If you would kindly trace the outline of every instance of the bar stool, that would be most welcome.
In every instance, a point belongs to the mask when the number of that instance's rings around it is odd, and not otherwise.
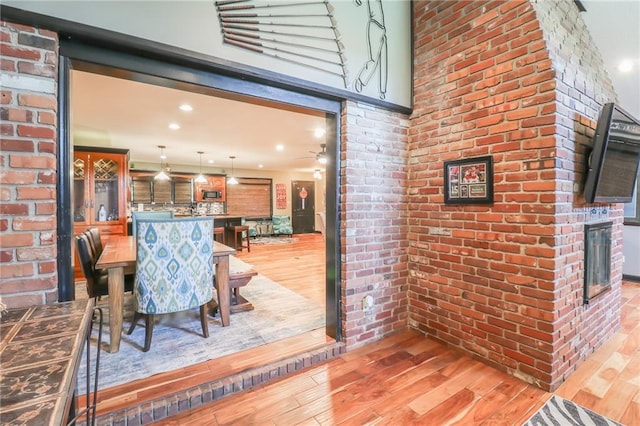
[[[213,232],[214,236],[214,240],[215,240],[223,244],[226,244],[225,239],[225,228],[223,227],[214,227],[214,231]]]
[[[250,244],[249,227],[245,225],[238,225],[233,227],[234,239],[234,248],[241,251],[245,246],[250,253]],[[243,233],[245,233],[246,241],[246,246],[243,243]],[[238,239],[241,242],[238,245]]]

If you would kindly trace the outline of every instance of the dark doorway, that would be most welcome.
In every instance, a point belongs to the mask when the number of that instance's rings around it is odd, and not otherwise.
[[[340,103],[320,97],[298,93],[282,88],[272,88],[266,92],[263,84],[203,70],[197,71],[186,66],[183,57],[180,66],[167,61],[160,53],[158,58],[133,56],[126,52],[99,49],[66,39],[61,41],[60,72],[60,133],[61,149],[65,152],[72,152],[70,109],[70,94],[71,70],[92,73],[175,89],[194,92],[203,95],[225,97],[300,113],[321,114],[326,120],[326,135],[327,151],[330,161],[326,167],[326,188],[338,188],[337,177],[339,158],[336,153],[339,140],[339,125]],[[339,270],[339,241],[336,237],[337,192],[330,189],[327,193],[325,209],[327,217],[326,252],[326,335],[340,340],[339,304],[340,285]],[[314,180],[306,190],[311,191],[307,197],[312,210],[309,215],[310,223],[303,227],[312,233],[314,229]],[[66,183],[72,180],[70,158],[60,165],[60,181]],[[61,253],[61,247],[71,252],[72,231],[65,233],[64,241],[59,241],[58,247]],[[67,275],[72,277],[71,259],[69,255],[61,257],[60,269],[68,270]],[[62,217],[60,229],[66,226],[72,229],[72,215],[68,213]],[[60,197],[64,202],[57,208],[70,210],[72,200]],[[73,287],[73,279],[61,280],[61,287]]]
[[[315,231],[315,193],[314,189],[315,185],[315,181],[292,181],[292,225],[294,234],[311,233]]]

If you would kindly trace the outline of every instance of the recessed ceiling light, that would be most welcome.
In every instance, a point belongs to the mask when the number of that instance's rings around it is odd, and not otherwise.
[[[628,59],[626,60],[624,60],[619,63],[618,68],[619,71],[624,73],[629,72],[633,69],[633,61]]]
[[[214,162],[214,160],[213,159],[209,159],[207,162],[210,164],[213,164]]]
[[[193,107],[191,105],[187,104],[183,104],[181,105],[180,105],[179,109],[186,112],[189,112],[193,110]]]
[[[325,135],[325,129],[321,128],[316,128],[314,132],[314,136],[317,138],[319,138]]]
[[[280,144],[276,145],[276,150],[278,151],[282,151],[284,150],[284,146],[283,144]]]
[[[263,164],[258,164],[258,168],[263,168],[264,167]]]
[[[175,123],[170,123],[169,126],[169,128],[173,130],[177,130],[181,128],[180,127],[179,124]]]

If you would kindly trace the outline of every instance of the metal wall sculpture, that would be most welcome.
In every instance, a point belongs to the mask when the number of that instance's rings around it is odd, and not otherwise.
[[[224,43],[276,59],[307,67],[342,78],[345,88],[349,86],[344,48],[332,5],[327,1],[314,1],[263,3],[258,0],[220,0],[215,3]]]
[[[359,94],[368,85],[374,74],[378,71],[378,93],[380,99],[385,99],[386,95],[388,74],[388,54],[387,39],[382,0],[365,0],[369,17],[366,30],[366,36],[368,51],[368,59],[361,68],[354,82],[354,88]],[[362,0],[355,0],[356,6],[362,6]]]

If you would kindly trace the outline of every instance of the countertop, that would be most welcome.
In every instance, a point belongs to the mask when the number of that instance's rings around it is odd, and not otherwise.
[[[66,424],[76,384],[77,373],[93,313],[93,298],[75,301],[13,309],[3,312],[0,321],[0,416],[3,424],[52,425]]]
[[[241,218],[244,216],[234,215],[222,214],[218,214],[188,215],[182,215],[176,214],[175,216],[176,218],[181,217],[211,217],[225,219],[236,219]]]

